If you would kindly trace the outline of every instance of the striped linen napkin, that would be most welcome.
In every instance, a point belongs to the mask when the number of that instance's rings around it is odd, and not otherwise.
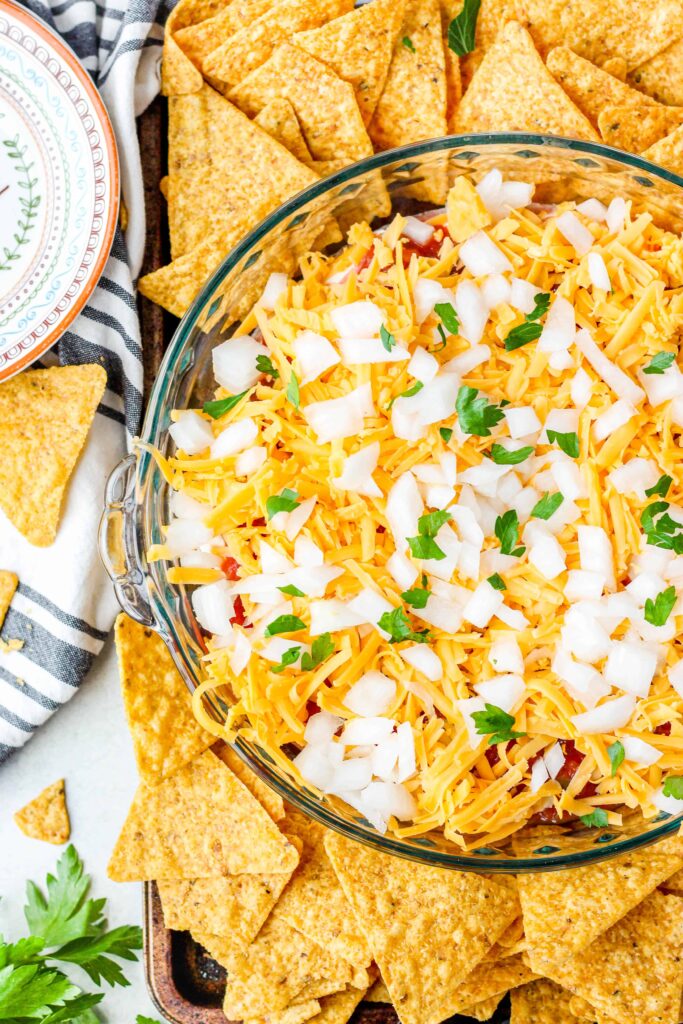
[[[37,365],[99,363],[107,370],[108,384],[85,447],[69,486],[56,542],[43,550],[30,545],[0,512],[0,568],[15,572],[20,582],[5,620],[2,637],[23,640],[22,650],[0,655],[0,763],[30,738],[34,731],[76,692],[109,633],[116,611],[115,597],[97,552],[97,531],[106,478],[138,429],[142,408],[142,368],[140,331],[133,283],[141,266],[145,231],[143,189],[135,120],[159,91],[159,66],[167,0],[51,0],[49,5],[37,0],[27,0],[29,9],[56,30],[78,55],[100,90],[116,132],[121,164],[124,200],[130,217],[125,239],[119,228],[112,252],[92,299],[52,351]]]

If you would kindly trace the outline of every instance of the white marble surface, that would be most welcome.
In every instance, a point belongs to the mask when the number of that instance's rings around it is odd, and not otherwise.
[[[62,848],[25,837],[14,824],[11,815],[49,784],[64,776],[72,827],[71,839],[93,879],[92,894],[107,897],[109,926],[142,923],[142,890],[140,884],[116,884],[106,878],[106,863],[136,787],[136,773],[119,690],[114,644],[109,641],[77,695],[39,730],[33,739],[0,768],[0,933],[13,940],[26,933],[23,909],[26,879],[42,883],[48,870],[52,870]],[[102,1020],[110,1024],[134,1024],[137,1013],[161,1019],[147,994],[141,960],[136,964],[125,964],[124,970],[131,983],[129,988],[106,989],[105,999],[100,1008]],[[83,985],[92,988],[92,982],[82,976]]]

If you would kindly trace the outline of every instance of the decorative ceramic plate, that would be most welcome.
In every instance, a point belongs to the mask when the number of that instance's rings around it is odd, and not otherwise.
[[[114,134],[101,98],[76,56],[50,29],[10,0],[0,0],[0,382],[34,361],[53,344],[82,309],[100,277],[111,248],[118,214],[119,174]]]

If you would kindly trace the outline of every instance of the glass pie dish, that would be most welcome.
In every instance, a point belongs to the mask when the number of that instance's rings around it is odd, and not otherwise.
[[[505,175],[536,184],[535,201],[543,203],[623,196],[646,208],[655,221],[680,234],[683,230],[683,179],[634,156],[601,146],[551,137],[519,134],[476,135],[433,140],[374,156],[313,185],[265,218],[227,257],[197,297],[175,333],[156,380],[141,433],[141,446],[114,470],[108,485],[100,539],[101,551],[121,605],[132,617],[160,632],[191,691],[202,681],[203,635],[192,610],[189,588],[168,582],[169,561],[147,562],[146,551],[163,541],[163,526],[170,521],[170,489],[148,448],[167,453],[172,442],[168,433],[171,410],[196,407],[213,396],[212,349],[229,337],[274,271],[293,273],[298,256],[310,248],[319,248],[333,218],[343,228],[379,209],[383,218],[393,213],[418,214],[427,207],[415,198],[416,185],[467,174],[477,181],[495,166]],[[235,747],[253,769],[288,801],[330,828],[385,852],[435,866],[490,872],[542,871],[577,866],[628,852],[672,834],[680,827],[683,817],[661,814],[647,821],[638,813],[625,815],[622,827],[588,828],[579,821],[531,833],[526,827],[515,834],[525,855],[516,854],[510,839],[464,851],[438,831],[406,839],[379,833],[348,805],[334,797],[322,797],[274,762],[260,745],[239,738]],[[218,724],[226,717],[226,704],[215,693],[204,696],[208,713]]]

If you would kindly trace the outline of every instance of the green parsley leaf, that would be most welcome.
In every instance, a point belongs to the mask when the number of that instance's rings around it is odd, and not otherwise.
[[[562,433],[551,429],[546,432],[550,443],[556,442],[561,450],[566,454],[575,459],[579,457],[579,440],[577,432]]]
[[[607,751],[611,765],[611,776],[614,777],[619,767],[625,759],[625,752],[623,743],[618,740],[608,746]]]
[[[330,633],[324,633],[314,639],[311,646],[311,652],[306,651],[302,654],[301,663],[301,667],[303,671],[311,671],[317,667],[330,657],[334,652],[334,642],[332,641]]]
[[[459,56],[463,57],[474,49],[475,45],[476,23],[480,8],[481,0],[465,0],[462,11],[449,23],[447,39],[449,48]]]
[[[516,718],[494,705],[485,702],[485,710],[472,713],[472,718],[474,722],[477,734],[482,735],[491,734],[488,742],[489,746],[524,736],[524,732],[517,732],[512,729]]]
[[[547,491],[535,505],[531,511],[531,517],[548,520],[562,504],[564,499],[562,494],[558,492],[551,494]]]
[[[452,518],[450,513],[442,510],[422,515],[418,520],[419,537],[407,538],[410,549],[415,557],[426,559],[443,560],[446,555],[433,539],[444,524]]]
[[[305,623],[297,616],[289,614],[285,614],[278,617],[269,624],[264,633],[265,638],[274,636],[279,634],[299,631],[306,628]]]
[[[453,432],[453,428],[444,427],[439,428],[439,433],[442,439],[445,443],[449,443],[451,439]]]
[[[504,581],[498,573],[494,573],[486,579],[494,589],[498,591],[503,591],[507,589]]]
[[[395,336],[388,331],[383,323],[380,328],[380,338],[383,346],[386,351],[389,352],[396,346],[397,342]]]
[[[433,512],[422,515],[418,520],[418,531],[421,536],[430,537],[434,537],[446,522],[452,519],[452,514],[444,510],[438,510]]]
[[[674,586],[670,586],[656,596],[654,602],[651,598],[647,598],[645,602],[644,613],[645,620],[649,623],[655,626],[663,626],[666,622],[677,600],[677,594]]]
[[[526,550],[524,546],[514,547],[518,542],[519,521],[516,510],[511,509],[496,519],[494,530],[496,536],[500,542],[501,546],[501,553],[517,557],[521,557]]]
[[[427,588],[412,588],[401,593],[401,599],[407,604],[415,608],[421,609],[425,608],[431,593]]]
[[[388,404],[388,408],[392,407],[394,402],[399,398],[403,397],[407,398],[412,397],[420,392],[424,386],[421,381],[416,381],[416,383],[409,388],[392,398]]]
[[[389,634],[389,643],[395,643],[407,640],[419,643],[429,642],[430,636],[428,630],[413,631],[405,611],[402,607],[398,607],[389,612],[383,613],[378,622],[378,627]]]
[[[460,425],[464,433],[471,435],[485,437],[491,434],[491,427],[495,426],[503,417],[504,413],[499,405],[489,403],[485,396],[478,396],[478,390],[462,384],[458,391],[456,402],[456,409]]]
[[[647,365],[643,369],[643,374],[654,375],[661,375],[672,365],[675,359],[675,353],[663,351],[655,354]]]
[[[116,985],[125,986],[129,984],[122,971],[121,966],[109,958],[113,956],[133,962],[137,957],[134,951],[142,948],[142,932],[138,926],[122,926],[105,933],[75,939],[60,948],[51,955],[60,961],[72,963],[81,967],[96,985],[102,980],[112,986]]]
[[[601,808],[597,808],[589,814],[580,817],[581,822],[587,827],[604,827],[608,825],[608,819],[607,812]]]
[[[286,397],[294,407],[294,408],[298,410],[300,406],[300,392],[298,379],[295,372],[292,371],[286,391]]]
[[[18,1018],[29,1018],[44,1019],[43,1011],[72,994],[77,994],[78,990],[66,976],[59,971],[46,969],[40,964],[17,966],[9,965],[0,971],[0,1020],[12,1022]]]
[[[444,330],[442,324],[437,324],[437,331],[441,339],[440,344],[433,349],[428,351],[436,352],[440,352],[446,347],[447,343],[447,337]]]
[[[459,319],[455,310],[451,303],[438,303],[434,306],[434,310],[441,320],[443,325],[449,333],[453,335],[458,334],[460,326]]]
[[[525,319],[529,322],[535,321],[547,313],[550,305],[551,295],[549,292],[540,292],[535,295],[534,300],[535,305],[531,312],[525,315]]]
[[[27,903],[24,909],[24,914],[31,933],[42,937],[46,948],[58,946],[86,935],[96,935],[101,926],[105,900],[86,899],[91,880],[84,873],[83,865],[73,845],[69,846],[57,862],[56,875],[47,874],[47,896],[32,882],[27,883]]]
[[[525,321],[511,330],[505,338],[504,345],[506,351],[513,351],[530,343],[536,340],[540,337],[543,328],[541,323]]]
[[[679,800],[683,800],[683,777],[669,776],[665,781],[663,787],[663,796],[672,797]]]
[[[672,550],[677,554],[683,554],[683,525],[673,519],[666,510],[670,507],[667,501],[657,501],[646,507],[641,514],[641,524],[646,536],[646,542],[650,545],[668,550]]]
[[[294,664],[298,659],[302,650],[301,646],[294,646],[287,649],[283,654],[279,663],[271,667],[271,671],[277,674],[283,673],[284,669]]]
[[[268,520],[272,519],[276,514],[282,511],[290,512],[299,507],[300,503],[298,493],[294,490],[288,488],[284,488],[279,495],[271,496],[266,500],[266,515]]]
[[[671,475],[663,474],[653,486],[645,490],[646,496],[651,497],[657,495],[665,499],[673,481]]]
[[[269,376],[274,380],[278,379],[280,375],[278,370],[274,366],[270,356],[260,355],[256,359],[256,367],[259,372]]]
[[[447,556],[432,537],[419,535],[419,536],[407,538],[410,549],[414,557],[422,559],[442,560]]]
[[[527,446],[513,450],[509,450],[499,443],[494,443],[491,449],[490,456],[494,463],[500,465],[517,465],[523,462],[533,454],[534,450],[533,446]]]
[[[295,586],[290,584],[276,588],[281,592],[289,596],[296,597],[305,597],[304,592]]]
[[[93,1012],[93,1007],[100,1003],[104,997],[102,993],[81,993],[72,998],[68,999],[57,1009],[52,1012],[46,1017],[41,1019],[41,1024],[62,1024],[62,1022],[72,1022],[72,1024],[100,1024],[101,1018]],[[152,1022],[152,1024],[160,1024],[160,1022]]]
[[[161,1022],[155,1019],[150,1018],[142,1015],[137,1015],[136,1020],[136,1024],[161,1024]]]
[[[415,47],[412,41],[408,36],[404,36],[401,41],[403,46],[409,50],[414,53],[416,52]]]
[[[248,391],[245,391],[239,394],[230,396],[226,398],[204,403],[202,410],[216,420],[232,409],[247,395]]]

